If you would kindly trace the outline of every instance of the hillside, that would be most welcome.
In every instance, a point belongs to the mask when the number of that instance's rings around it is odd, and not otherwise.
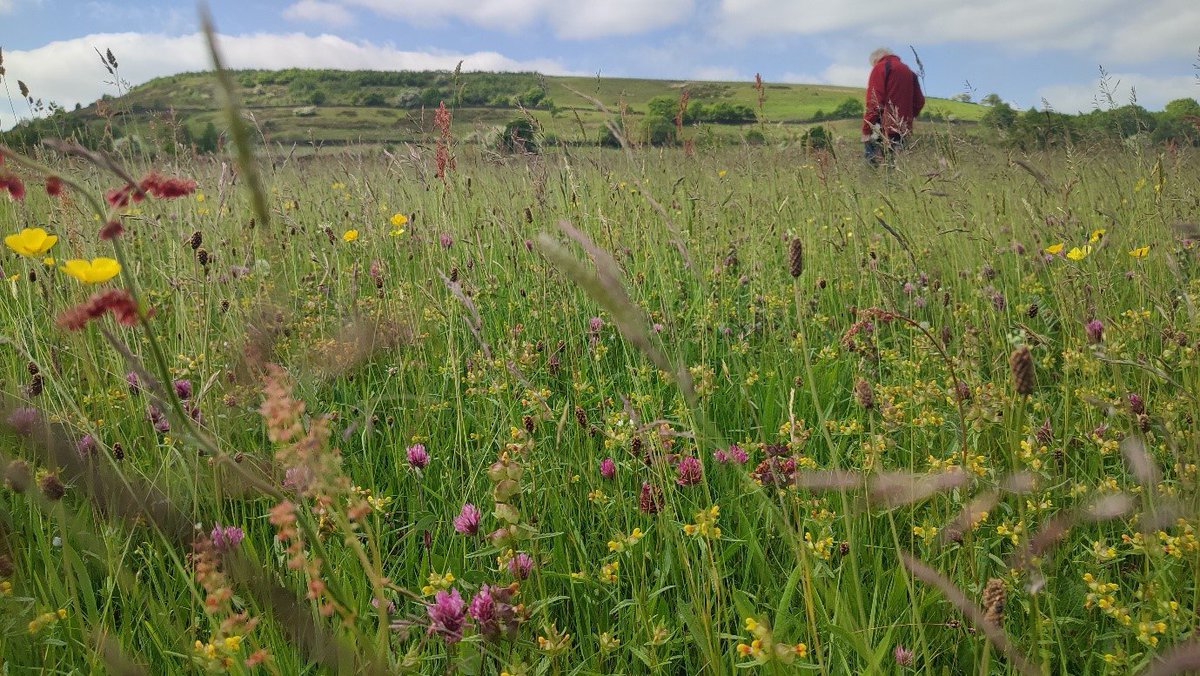
[[[455,133],[459,138],[492,133],[495,128],[521,115],[521,106],[537,119],[546,133],[566,142],[596,142],[606,115],[580,93],[597,100],[615,114],[624,107],[627,124],[644,119],[658,96],[659,106],[673,109],[684,89],[701,115],[689,125],[686,134],[731,140],[740,139],[749,128],[757,126],[758,94],[752,82],[694,82],[641,79],[542,76],[532,73],[387,72],[288,69],[280,71],[237,71],[245,105],[265,138],[272,143],[293,144],[395,143],[426,139],[432,124],[432,110],[443,100],[453,111]],[[159,137],[169,128],[185,129],[190,141],[212,142],[221,125],[211,74],[187,73],[152,80],[116,97],[67,113],[56,125],[63,128],[85,127],[94,134],[107,126],[120,136]],[[861,100],[861,89],[831,86],[766,83],[762,108],[767,137],[803,132],[797,125],[809,124],[850,101]],[[979,120],[986,107],[931,97],[926,112],[939,119]],[[853,133],[854,123],[846,114],[831,126]]]

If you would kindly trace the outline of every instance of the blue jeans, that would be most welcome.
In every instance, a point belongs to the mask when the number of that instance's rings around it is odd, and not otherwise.
[[[894,158],[895,153],[903,147],[903,136],[897,133],[888,134],[887,141],[875,137],[864,143],[864,157],[872,166],[878,166],[885,157],[891,162]]]

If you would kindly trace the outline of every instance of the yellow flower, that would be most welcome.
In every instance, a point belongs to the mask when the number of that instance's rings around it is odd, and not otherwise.
[[[49,266],[54,266],[56,262],[53,257],[45,257],[42,261],[44,265]]]
[[[203,192],[197,192],[195,198],[196,202],[200,203],[204,202],[206,198]]]
[[[17,253],[26,256],[40,256],[50,249],[57,242],[58,236],[50,235],[42,228],[24,228],[18,233],[6,236],[4,241],[7,246]]]
[[[1048,247],[1044,249],[1044,253],[1052,255],[1056,255],[1060,253],[1064,247],[1064,243],[1060,242]]]
[[[1101,239],[1105,234],[1106,230],[1102,228],[1097,228],[1092,231],[1089,238],[1089,242],[1093,243]]]
[[[1089,245],[1084,245],[1086,246],[1072,248],[1066,255],[1069,259],[1077,261],[1081,260],[1089,255],[1092,251],[1092,247]]]
[[[358,229],[349,229],[343,233],[342,239],[346,242],[350,242],[354,241],[358,238],[359,234]]]
[[[87,283],[101,283],[109,280],[116,276],[121,270],[120,264],[115,259],[104,257],[97,257],[90,261],[81,259],[68,259],[61,268],[64,272],[82,282]]]
[[[405,214],[398,212],[391,217],[390,222],[394,227],[399,228],[403,226],[407,223],[409,219]]]
[[[1128,252],[1131,257],[1138,258],[1145,258],[1148,254],[1149,248],[1148,244],[1143,246],[1134,248]]]
[[[718,171],[718,176],[722,178],[727,174],[727,170],[722,169]]]
[[[239,635],[233,635],[225,638],[224,643],[225,649],[231,652],[235,652],[240,649],[242,637]]]

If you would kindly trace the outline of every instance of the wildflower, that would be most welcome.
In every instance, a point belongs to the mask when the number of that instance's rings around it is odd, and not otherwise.
[[[97,257],[90,261],[81,259],[68,259],[60,269],[69,275],[84,283],[103,283],[115,277],[121,271],[121,266],[115,259],[104,257]]]
[[[439,236],[439,241],[440,245],[444,248],[449,248],[452,246],[453,240],[451,236],[447,233],[441,233]]]
[[[139,317],[138,307],[132,296],[125,289],[110,289],[93,295],[89,300],[64,311],[56,318],[56,322],[60,327],[70,330],[81,330],[90,320],[99,318],[107,312],[111,312],[118,323],[129,326],[137,325]],[[130,383],[131,389],[136,389],[136,375],[134,375],[134,382]]]
[[[6,236],[4,241],[7,247],[21,255],[32,257],[44,255],[58,240],[58,236],[48,234],[43,228],[24,228],[18,233]]]
[[[404,233],[403,227],[409,220],[405,214],[398,212],[391,216],[390,222],[394,229],[391,232],[392,235],[399,235]]]
[[[126,374],[125,379],[131,395],[135,396],[140,393],[140,381],[136,372],[131,371]]]
[[[173,388],[177,396],[182,400],[186,400],[190,399],[193,393],[192,384],[189,380],[183,379],[179,379],[174,381],[173,382]]]
[[[789,243],[788,257],[789,269],[789,273],[793,278],[797,278],[803,273],[803,242],[798,238],[793,238]]]
[[[6,173],[0,173],[0,189],[6,190],[9,194],[10,199],[17,201],[23,201],[25,194],[25,188],[23,183],[20,178],[15,175]]]
[[[643,512],[652,514],[656,513],[661,509],[662,495],[662,491],[658,487],[647,482],[643,482],[639,498],[639,510]]]
[[[509,573],[519,580],[523,580],[529,577],[533,566],[533,560],[526,552],[517,552],[513,557],[508,560],[507,566]]]
[[[1031,353],[1027,346],[1021,346],[1010,354],[1010,369],[1016,392],[1020,395],[1030,395],[1034,392],[1035,380],[1034,365]]]
[[[41,426],[41,415],[37,409],[30,407],[19,407],[12,410],[7,419],[7,423],[18,436],[29,436]]]
[[[471,503],[464,503],[458,516],[454,517],[453,521],[453,525],[456,531],[462,534],[469,535],[474,535],[478,533],[479,523],[481,516],[480,510],[476,506]]]
[[[430,633],[437,633],[448,643],[454,643],[461,640],[466,615],[465,608],[465,603],[457,589],[451,589],[450,592],[440,591],[436,593],[434,603],[427,605],[427,613],[431,622]]]
[[[540,649],[553,657],[564,652],[570,648],[571,635],[569,633],[561,632],[557,629],[556,625],[551,625],[544,630],[545,636],[539,636],[537,640]]]
[[[602,653],[609,653],[619,648],[620,644],[619,638],[608,632],[603,632],[598,635],[599,646]]]
[[[342,237],[343,241],[347,242],[351,242],[355,241],[359,237],[359,233],[357,229],[348,229],[343,233]]]
[[[856,400],[861,407],[868,410],[874,408],[874,395],[873,390],[869,382],[863,378],[859,378],[854,387],[854,393]]]
[[[589,319],[589,332],[593,334],[599,333],[602,328],[604,324],[603,320],[599,317],[594,316]]]
[[[47,473],[40,478],[38,484],[44,496],[51,501],[56,501],[61,499],[65,494],[65,487],[59,477],[54,473]]]
[[[218,523],[216,523],[210,534],[213,547],[219,551],[229,551],[237,547],[244,538],[244,532],[241,528],[234,526],[222,526]]]
[[[428,465],[430,457],[423,444],[418,443],[407,448],[406,453],[409,464],[416,469],[422,469]]]
[[[896,663],[901,666],[912,666],[914,655],[913,651],[906,648],[902,645],[897,645],[893,651],[893,655]]]
[[[702,477],[703,466],[699,459],[690,455],[681,459],[677,466],[677,475],[676,483],[681,486],[698,484]]]
[[[721,535],[721,530],[716,524],[717,517],[719,516],[719,506],[714,505],[709,508],[697,511],[694,516],[694,523],[685,524],[683,528],[685,534],[690,536],[711,539],[720,539]]]
[[[1145,405],[1143,399],[1137,394],[1132,392],[1127,394],[1127,400],[1129,404],[1131,412],[1136,415],[1140,415],[1145,413]]]
[[[618,574],[620,566],[620,562],[615,560],[601,566],[599,577],[603,582],[612,583],[616,583],[618,579]]]
[[[1131,257],[1138,258],[1143,258],[1147,256],[1149,251],[1149,245],[1138,247],[1131,249],[1128,253]]]
[[[123,224],[118,220],[109,220],[101,228],[99,232],[99,238],[103,241],[108,241],[120,236],[124,231]]]
[[[504,634],[510,636],[516,632],[518,618],[516,609],[511,603],[512,588],[492,586],[484,584],[471,600],[468,609],[469,615],[474,619],[479,630],[485,637],[493,640]]]
[[[1047,247],[1043,251],[1044,253],[1052,256],[1060,254],[1064,247],[1064,242],[1060,242]]]
[[[1091,319],[1085,326],[1086,334],[1089,342],[1093,344],[1098,344],[1102,342],[1104,325],[1099,319]]]
[[[1106,230],[1102,228],[1097,228],[1092,231],[1089,237],[1089,243],[1093,243],[1098,241],[1104,237]]]
[[[605,457],[600,464],[600,472],[602,477],[610,480],[614,478],[616,471],[616,466],[614,460],[610,457]]]
[[[1073,247],[1066,255],[1070,260],[1078,261],[1088,256],[1092,252],[1092,248],[1089,244],[1082,247]]]
[[[65,189],[65,185],[60,177],[51,175],[46,178],[44,185],[46,193],[51,197],[60,196],[62,195]]]
[[[95,454],[97,449],[98,445],[94,437],[90,434],[84,434],[76,443],[76,449],[81,459],[85,459]]]
[[[153,171],[144,176],[139,185],[141,191],[149,193],[155,197],[165,199],[178,198],[192,193],[197,189],[197,184],[194,180],[178,177],[165,177]],[[203,201],[202,195],[197,195],[197,201]]]

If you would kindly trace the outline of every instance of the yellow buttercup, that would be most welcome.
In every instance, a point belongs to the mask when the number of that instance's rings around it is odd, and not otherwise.
[[[51,235],[41,228],[24,228],[18,233],[5,236],[5,244],[16,253],[26,256],[40,256],[46,253],[58,240],[57,235]]]
[[[115,277],[121,270],[120,264],[115,259],[104,257],[97,257],[90,261],[82,259],[68,259],[61,268],[62,271],[80,281],[86,283],[103,283]]]

